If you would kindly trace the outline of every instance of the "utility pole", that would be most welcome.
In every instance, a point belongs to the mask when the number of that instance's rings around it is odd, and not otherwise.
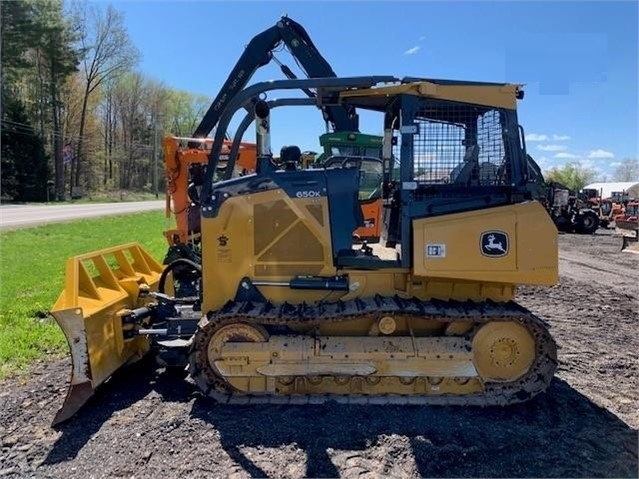
[[[156,115],[154,123],[154,132],[153,155],[153,179],[154,189],[156,200],[159,196],[158,189],[158,178],[157,169],[159,149],[158,146],[158,121],[159,119]]]

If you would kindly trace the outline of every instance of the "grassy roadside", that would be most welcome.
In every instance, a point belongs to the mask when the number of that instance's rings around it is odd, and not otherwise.
[[[39,202],[32,202],[28,204],[35,206],[78,204],[111,203],[128,202],[165,200],[163,189],[156,198],[155,193],[145,192],[140,192],[121,190],[123,191],[93,192],[81,198],[73,199],[68,199],[64,201],[55,201],[52,199],[49,203]],[[11,200],[3,199],[0,202],[1,205],[7,205],[14,204]],[[19,203],[17,204],[27,204],[28,203]]]
[[[161,232],[167,227],[163,210],[143,213],[83,220],[4,232],[0,233],[0,379],[24,369],[35,360],[51,355],[57,358],[67,352],[67,346],[63,335],[54,320],[46,315],[63,288],[65,261],[68,257],[130,242],[138,242],[161,262],[166,249],[166,242]]]
[[[154,193],[142,192],[118,191],[113,191],[104,193],[100,192],[92,193],[82,198],[69,200],[62,204],[79,204],[102,203],[126,202],[141,201],[150,201],[161,200],[165,199],[163,190],[157,198]]]

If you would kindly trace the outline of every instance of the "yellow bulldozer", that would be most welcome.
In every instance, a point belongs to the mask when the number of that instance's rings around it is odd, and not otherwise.
[[[524,97],[521,85],[383,76],[299,79],[259,83],[245,88],[228,103],[216,130],[201,193],[201,263],[180,257],[164,267],[138,244],[129,244],[69,259],[65,287],[52,312],[69,341],[73,366],[70,390],[55,423],[69,419],[116,369],[147,354],[155,354],[163,366],[186,369],[202,393],[221,403],[267,403],[314,404],[329,400],[359,404],[508,405],[530,399],[547,388],[557,367],[556,346],[545,321],[514,301],[518,285],[554,285],[558,279],[557,229],[542,205],[532,197],[523,129],[517,119],[517,101]],[[352,232],[364,222],[357,195],[362,184],[361,156],[333,157],[330,168],[276,168],[270,148],[270,110],[266,97],[271,92],[313,89],[315,105],[336,105],[376,113],[383,131],[383,176],[378,183],[384,207],[382,237],[378,245],[355,244]],[[235,112],[253,110],[258,148],[256,173],[233,178],[234,157],[220,159],[228,124]]]

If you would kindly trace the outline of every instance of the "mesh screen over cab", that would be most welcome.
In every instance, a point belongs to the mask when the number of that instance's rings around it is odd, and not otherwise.
[[[450,102],[439,102],[422,109],[413,122],[418,126],[418,131],[413,137],[413,180],[421,186],[448,185],[456,185],[466,187],[507,185],[510,181],[510,169],[506,151],[504,116],[500,110],[460,105],[456,105]],[[399,158],[401,141],[399,141],[395,151],[396,158]]]

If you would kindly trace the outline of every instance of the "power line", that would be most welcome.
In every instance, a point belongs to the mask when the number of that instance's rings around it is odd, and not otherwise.
[[[49,126],[44,130],[46,136],[55,137],[69,141],[83,142],[83,144],[91,146],[95,151],[99,148],[93,145],[93,143],[97,143],[101,141],[87,136],[83,136],[59,133],[54,132]],[[41,130],[26,124],[3,119],[1,122],[3,127],[8,126],[10,131],[24,135],[35,134],[39,136]],[[150,143],[131,142],[129,145],[123,145],[123,147],[132,147],[147,150],[152,150],[152,144]]]

